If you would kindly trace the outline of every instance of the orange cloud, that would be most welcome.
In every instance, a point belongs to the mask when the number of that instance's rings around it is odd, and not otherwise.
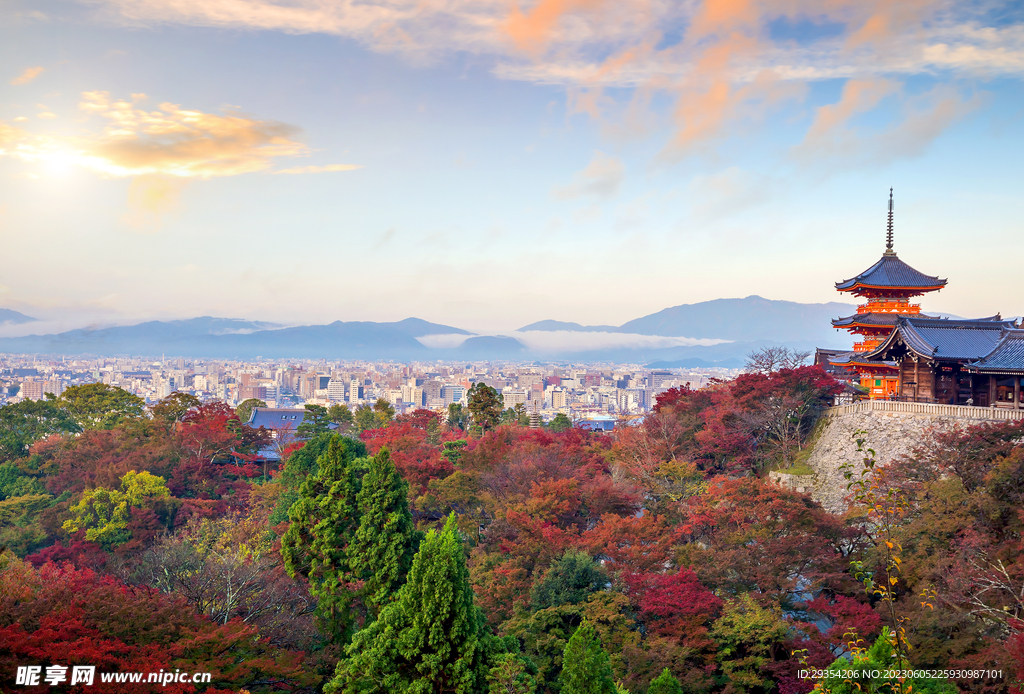
[[[28,84],[37,78],[45,69],[44,67],[38,66],[28,68],[20,75],[10,81],[10,84],[16,86]]]
[[[855,48],[865,44],[882,44],[891,41],[902,34],[909,28],[918,28],[925,17],[945,4],[940,0],[902,0],[895,2],[888,0],[874,0],[874,2],[863,2],[862,9],[869,12],[861,25],[848,36],[846,43],[847,48]]]
[[[503,28],[521,50],[532,52],[540,51],[551,38],[560,19],[569,13],[584,9],[593,9],[603,4],[604,0],[540,0],[532,10],[525,14],[519,9],[518,3],[514,2],[508,18]]]
[[[134,94],[131,100],[112,100],[107,92],[85,92],[80,107],[83,112],[106,119],[107,125],[100,133],[87,137],[60,137],[19,133],[15,147],[3,152],[26,161],[53,162],[75,166],[113,177],[160,175],[184,178],[224,176],[260,171],[270,168],[275,159],[308,154],[308,147],[294,139],[298,132],[296,127],[277,122],[257,120],[239,115],[217,115],[186,109],[172,103],[163,103],[153,110],[139,109],[139,103],[146,100],[145,94]]]
[[[731,32],[744,29],[750,30],[756,27],[761,17],[761,8],[757,7],[752,0],[705,0],[694,17],[689,29],[690,37],[700,37],[721,32]]]
[[[727,134],[734,133],[737,123],[761,119],[769,108],[785,100],[801,98],[805,89],[802,83],[784,80],[773,70],[763,69],[750,76],[743,74],[762,47],[762,43],[756,38],[740,32],[734,32],[725,37],[710,41],[698,56],[686,77],[671,88],[678,96],[673,114],[678,127],[661,154],[662,158],[671,160],[693,153],[697,147],[714,143]]]
[[[901,85],[888,79],[877,78],[873,79],[850,79],[844,86],[840,100],[836,104],[826,105],[819,108],[814,119],[805,136],[804,146],[812,146],[817,142],[825,139],[845,125],[852,116],[871,110],[886,96],[899,91]]]

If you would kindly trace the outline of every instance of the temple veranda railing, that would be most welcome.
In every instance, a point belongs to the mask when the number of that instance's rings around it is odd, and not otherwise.
[[[826,409],[823,414],[827,416],[842,415],[874,411],[879,412],[893,412],[931,416],[940,416],[957,418],[996,421],[1008,421],[1024,419],[1024,409],[1019,410],[1003,408],[984,407],[878,400],[864,400],[850,404],[837,406]]]

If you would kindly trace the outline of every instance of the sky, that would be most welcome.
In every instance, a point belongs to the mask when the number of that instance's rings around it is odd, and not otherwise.
[[[870,267],[884,252],[888,189],[895,189],[895,251],[915,269],[950,280],[946,290],[922,299],[923,309],[967,316],[1024,314],[1019,257],[1024,256],[1024,9],[1019,3],[936,0],[227,0],[0,0],[0,305],[42,319],[34,328],[6,326],[0,335],[208,315],[295,324],[416,317],[479,332],[507,331],[544,319],[615,325],[674,305],[749,295],[800,302],[852,301],[833,285]]]

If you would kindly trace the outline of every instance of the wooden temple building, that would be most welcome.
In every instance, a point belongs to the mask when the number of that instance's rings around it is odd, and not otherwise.
[[[844,372],[849,380],[858,381],[870,398],[947,404],[1021,408],[1021,378],[1024,374],[1024,332],[1016,322],[1003,320],[999,314],[983,319],[955,320],[921,313],[919,304],[908,303],[912,298],[943,289],[947,280],[921,273],[898,258],[893,248],[893,199],[890,191],[886,249],[879,261],[852,279],[836,283],[836,290],[867,299],[853,315],[832,320],[832,326],[862,337],[852,351],[818,350],[816,362],[836,372]]]

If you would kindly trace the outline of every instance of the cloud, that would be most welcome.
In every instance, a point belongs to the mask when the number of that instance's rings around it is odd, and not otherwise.
[[[669,0],[519,0],[511,3],[474,0],[163,0],[79,0],[101,11],[104,20],[131,26],[169,24],[334,35],[355,39],[376,50],[432,58],[462,52],[494,56],[496,73],[504,78],[577,85],[590,83],[597,75],[601,83],[629,87],[654,78],[677,78],[688,73],[707,45],[737,34],[761,40],[753,64],[738,68],[738,80],[770,68],[792,80],[891,74],[919,74],[933,69],[1021,74],[1024,69],[1024,35],[1019,25],[986,25],[992,8],[986,3],[956,3],[951,0]],[[775,22],[844,26],[843,32],[788,41],[770,41],[770,25]],[[636,53],[629,62],[598,76],[609,57],[625,53],[643,45],[663,45],[657,50]],[[664,41],[668,32],[681,34],[679,41]]]
[[[840,100],[835,104],[822,106],[818,110],[815,118],[806,134],[803,146],[812,147],[827,139],[837,131],[844,127],[847,121],[856,114],[869,111],[875,107],[882,98],[900,90],[902,85],[887,79],[875,78],[877,79],[848,80],[844,86]]]
[[[16,144],[26,137],[24,131],[0,121],[0,155],[6,154],[7,150],[3,148]]]
[[[234,175],[268,169],[273,158],[297,156],[308,153],[306,147],[292,139],[298,132],[297,127],[273,121],[258,121],[238,115],[219,116],[182,108],[175,104],[163,103],[153,112],[135,108],[137,103],[145,100],[145,95],[133,95],[132,101],[112,101],[106,92],[88,92],[83,94],[81,110],[104,117],[109,123],[102,136],[85,144],[85,157],[98,171],[115,176],[158,174],[186,177],[205,177]]]
[[[347,171],[363,168],[362,165],[340,164],[334,164],[336,165],[294,167],[276,171],[272,173],[279,174],[296,174],[319,173]]]
[[[382,234],[376,244],[374,244],[374,250],[378,250],[389,243],[394,238],[398,231],[393,227],[391,227]]]
[[[520,49],[533,53],[539,53],[552,37],[561,19],[571,12],[581,10],[596,8],[604,4],[604,0],[540,0],[530,11],[523,13],[520,9],[518,3],[514,2],[508,18],[502,27]]]
[[[613,197],[618,191],[624,178],[625,169],[620,159],[606,155],[600,151],[596,151],[592,160],[584,169],[576,174],[572,183],[564,187],[557,187],[552,190],[552,195],[559,199],[565,200],[577,198],[587,195],[594,195],[601,198]]]
[[[885,94],[898,93],[899,85],[875,82],[871,83],[847,84],[840,101],[833,105],[821,107],[803,142],[792,150],[793,156],[798,160],[808,163],[840,159],[848,163],[867,164],[881,163],[904,157],[920,156],[926,147],[951,125],[976,109],[984,102],[985,94],[978,94],[968,97],[948,85],[939,85],[925,93],[911,97],[901,96],[901,107],[895,118],[880,127],[853,126],[847,121],[856,114],[869,111]]]
[[[320,33],[346,37],[378,51],[401,53],[415,63],[463,53],[488,57],[498,78],[564,86],[570,111],[600,120],[609,133],[633,136],[649,130],[643,111],[667,97],[674,104],[672,130],[666,140],[661,158],[671,161],[697,153],[759,122],[771,110],[806,97],[809,83],[827,80],[853,81],[852,88],[900,83],[910,76],[925,75],[940,83],[979,77],[1024,75],[1024,26],[1003,22],[993,25],[999,3],[958,3],[953,0],[524,0],[508,2],[463,0],[79,0],[101,10],[104,20],[137,27],[167,23],[293,33]],[[871,90],[837,105],[830,115],[843,123],[842,107],[869,108]],[[823,133],[831,133],[827,111],[818,113],[813,126]],[[776,38],[779,26],[791,28],[789,38]]]
[[[434,334],[417,337],[415,339],[426,347],[433,349],[450,349],[457,348],[468,339],[476,336],[463,334]]]
[[[726,216],[752,208],[769,200],[775,187],[775,182],[767,177],[735,167],[731,167],[723,171],[713,174],[695,176],[688,185],[687,197],[691,202],[691,208],[698,219],[711,219]]]
[[[492,3],[469,0],[382,0],[377,2],[358,0],[296,0],[277,2],[270,0],[82,0],[87,4],[98,7],[105,21],[115,21],[128,26],[167,24],[279,31],[292,34],[331,34],[359,40],[377,50],[402,53],[427,60],[447,52],[453,46],[479,53],[488,52],[488,42],[493,46],[503,11]]]
[[[28,68],[17,77],[11,80],[9,84],[17,86],[28,84],[37,78],[45,69],[44,67],[38,66]]]
[[[187,178],[204,178],[235,175],[265,170],[271,167],[274,159],[307,155],[308,147],[294,139],[299,131],[296,127],[278,122],[257,120],[236,114],[216,115],[183,108],[173,103],[164,103],[149,111],[138,106],[147,98],[142,94],[133,94],[131,100],[112,100],[107,92],[85,92],[79,108],[88,115],[101,118],[107,123],[102,131],[90,136],[56,136],[31,134],[0,124],[0,155],[13,156],[24,161],[80,167],[109,177],[160,176]]]

